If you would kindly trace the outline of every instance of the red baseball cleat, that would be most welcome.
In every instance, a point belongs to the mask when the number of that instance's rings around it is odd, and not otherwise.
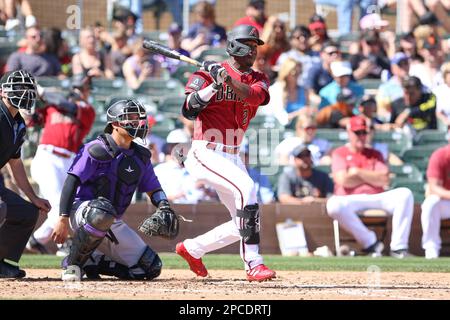
[[[246,271],[247,273],[247,280],[251,282],[254,281],[262,282],[263,281],[270,280],[274,278],[276,278],[276,272],[272,270],[271,270],[263,264],[261,264],[250,270]]]
[[[189,265],[190,269],[197,275],[201,277],[206,277],[208,274],[206,267],[204,266],[201,258],[197,259],[191,256],[184,246],[183,242],[181,242],[176,245],[176,253],[186,260]]]

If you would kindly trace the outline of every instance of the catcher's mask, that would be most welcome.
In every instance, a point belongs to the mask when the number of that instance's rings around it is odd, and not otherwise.
[[[0,81],[1,83],[2,96],[7,99],[10,104],[15,108],[28,111],[28,112],[32,109],[36,101],[37,96],[37,92],[36,83],[34,77],[28,72],[24,70],[17,70],[15,71],[11,71],[4,74]]]
[[[259,40],[259,35],[258,31],[255,27],[248,25],[239,25],[233,29],[229,33],[227,37],[227,46],[226,50],[229,55],[233,56],[244,57],[250,54],[251,48],[243,43],[241,42],[247,40],[252,40],[256,41],[258,45],[263,45],[264,43],[260,38]]]
[[[116,124],[120,127],[126,130],[129,135],[133,138],[138,138],[145,139],[148,132],[148,127],[147,116],[145,108],[137,101],[133,99],[129,99],[125,100],[120,100],[112,104],[107,110],[107,125],[104,131],[106,133],[112,133],[112,123]]]

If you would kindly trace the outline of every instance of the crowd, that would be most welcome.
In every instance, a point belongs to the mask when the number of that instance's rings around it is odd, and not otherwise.
[[[327,201],[328,214],[353,235],[366,253],[379,254],[384,249],[376,236],[363,225],[357,214],[359,210],[368,208],[383,209],[394,217],[390,255],[401,258],[409,256],[408,243],[414,201],[412,192],[406,188],[390,188],[389,165],[403,163],[399,156],[389,151],[386,145],[372,140],[374,132],[400,132],[416,138],[423,130],[447,131],[450,127],[450,104],[446,98],[450,91],[450,62],[446,62],[450,51],[449,43],[442,34],[450,31],[450,17],[441,13],[450,7],[447,1],[406,1],[408,9],[416,14],[418,23],[406,18],[402,29],[404,33],[396,35],[378,13],[368,13],[367,8],[378,1],[347,1],[315,0],[317,4],[337,6],[338,30],[342,36],[351,32],[352,6],[359,4],[361,11],[357,40],[346,44],[329,36],[325,18],[315,13],[306,25],[299,25],[289,31],[287,22],[278,16],[267,16],[265,0],[249,0],[244,17],[236,21],[235,26],[245,24],[255,27],[265,44],[259,47],[253,69],[265,73],[270,81],[270,103],[258,109],[257,117],[275,118],[283,132],[290,132],[273,149],[273,164],[283,167],[280,176],[271,180],[250,162],[249,141],[241,145],[242,160],[255,184],[259,203],[303,204],[322,199]],[[70,96],[54,94],[43,88],[38,92],[45,105],[27,120],[27,125],[44,127],[43,135],[32,165],[32,176],[54,209],[60,201],[51,195],[62,190],[62,182],[58,172],[65,172],[81,143],[91,128],[95,117],[91,102],[92,79],[123,79],[127,87],[136,92],[147,80],[174,75],[183,62],[150,53],[142,47],[143,36],[138,27],[139,18],[129,7],[115,10],[113,29],[109,31],[99,24],[81,29],[77,48],[70,47],[59,29],[40,29],[27,2],[23,0],[21,5],[26,21],[26,30],[15,52],[8,57],[1,73],[22,69],[37,77],[56,77],[61,80],[69,78],[72,84]],[[193,204],[204,201],[219,202],[219,197],[207,183],[190,176],[180,160],[187,151],[195,130],[192,122],[182,117],[176,120],[180,126],[161,138],[150,129],[162,118],[152,114],[148,119],[150,130],[143,144],[152,151],[152,162],[161,185],[171,202]],[[198,59],[206,49],[225,48],[227,41],[227,30],[216,22],[215,6],[207,1],[198,1],[193,8],[195,19],[188,30],[182,30],[181,25],[173,22],[167,31],[167,46],[185,55]],[[422,208],[423,244],[427,258],[438,258],[440,249],[439,220],[448,216],[443,209],[450,199],[446,160],[448,151],[444,148],[433,155],[426,175],[429,185]],[[27,247],[31,251],[46,253],[54,218],[31,235]],[[317,129],[334,129],[347,133],[347,144],[338,147],[316,135]],[[39,177],[36,162],[53,165],[41,157],[45,152],[67,160],[54,163],[54,176]],[[5,27],[12,30],[17,22],[9,8],[3,6],[0,10]],[[12,187],[8,172],[3,168],[3,183]],[[331,175],[315,168],[321,165],[330,166]],[[382,8],[391,8],[396,1],[382,1]],[[367,80],[378,85],[373,90],[364,86]],[[71,138],[57,139],[68,133]],[[50,180],[55,183],[49,189]]]

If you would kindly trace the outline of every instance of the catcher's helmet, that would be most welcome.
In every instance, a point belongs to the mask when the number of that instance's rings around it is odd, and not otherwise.
[[[33,108],[36,100],[37,94],[36,82],[33,76],[28,72],[24,70],[14,70],[16,71],[11,71],[4,74],[0,81],[1,83],[2,96],[6,98],[12,106],[18,109],[23,109],[29,111]]]
[[[146,136],[148,131],[148,127],[147,116],[145,108],[137,100],[131,99],[125,99],[114,102],[110,105],[107,110],[107,125],[105,129],[105,133],[112,133],[112,123],[117,123],[117,125],[126,130],[131,137],[144,139]]]
[[[252,40],[256,41],[258,45],[263,45],[264,43],[260,38],[259,40],[259,35],[258,31],[255,27],[248,25],[239,25],[229,32],[227,39],[227,51],[229,55],[242,57],[247,56],[250,52],[250,47],[242,43],[243,40]]]

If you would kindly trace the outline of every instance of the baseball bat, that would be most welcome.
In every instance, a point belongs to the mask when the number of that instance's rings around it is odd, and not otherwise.
[[[167,47],[155,41],[149,40],[144,40],[143,43],[143,47],[148,50],[154,53],[157,53],[167,57],[170,58],[183,61],[196,66],[198,67],[202,67],[202,63],[196,60],[183,55],[178,52]]]

